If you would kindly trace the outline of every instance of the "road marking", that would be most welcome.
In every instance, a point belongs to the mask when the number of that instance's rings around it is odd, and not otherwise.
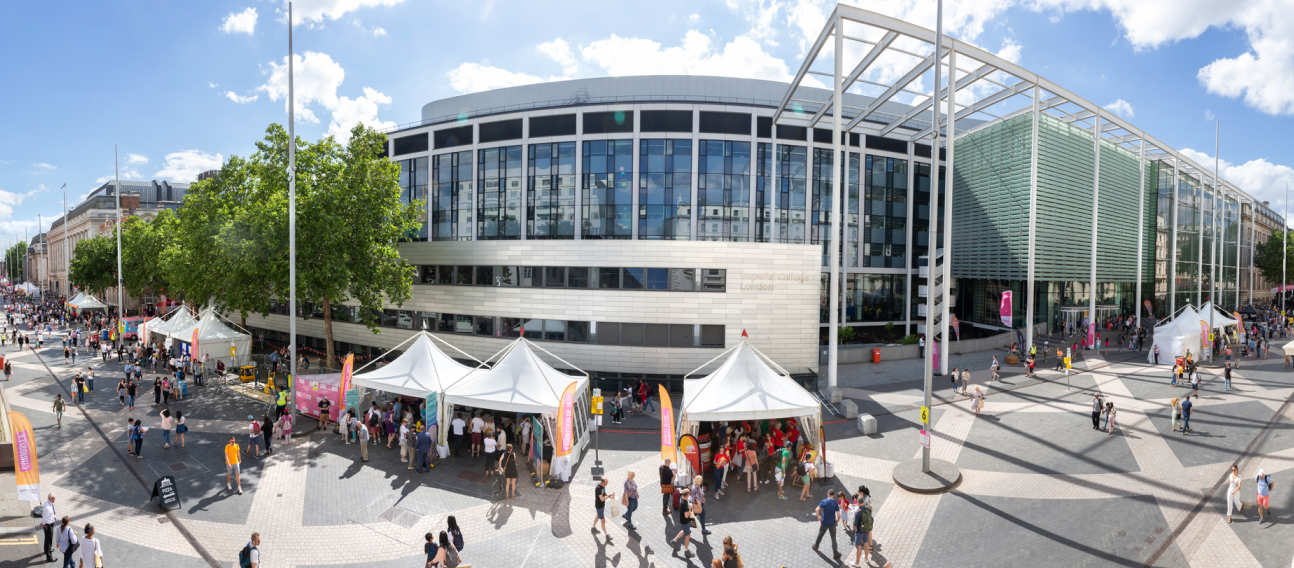
[[[0,538],[0,546],[12,546],[33,545],[38,544],[37,537],[33,536]]]

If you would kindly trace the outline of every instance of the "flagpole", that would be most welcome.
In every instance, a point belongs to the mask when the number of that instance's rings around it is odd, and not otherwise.
[[[296,306],[296,242],[295,169],[294,101],[294,78],[292,14],[292,2],[288,2],[288,45],[289,49],[288,66],[288,166],[289,194],[288,198],[289,220],[289,296],[289,367],[290,371],[289,384],[294,380],[297,374],[297,348],[296,327],[297,321]],[[295,396],[289,396],[289,410],[293,415],[296,409]]]
[[[121,235],[121,204],[120,200],[121,192],[118,163],[118,154],[117,147],[114,143],[114,171],[115,185],[114,189],[116,213],[116,237],[117,259],[117,277],[118,321],[122,322],[125,315],[124,308],[122,280]]]

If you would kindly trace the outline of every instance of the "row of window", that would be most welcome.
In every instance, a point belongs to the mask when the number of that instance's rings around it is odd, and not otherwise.
[[[726,269],[585,267],[549,266],[447,265],[423,265],[418,267],[419,272],[418,281],[423,284],[492,286],[498,287],[598,289],[611,290],[643,290],[697,292],[726,292]]]
[[[391,309],[386,309],[373,315],[379,327],[408,330],[417,330],[501,338],[513,338],[521,336],[523,330],[527,339],[614,346],[693,348],[723,348],[725,341],[725,325],[605,322],[471,315]],[[358,307],[342,306],[334,309],[334,321],[349,323],[364,323]],[[287,307],[285,303],[275,303],[270,312],[286,315]],[[305,306],[303,312],[321,318],[323,313],[314,306]]]

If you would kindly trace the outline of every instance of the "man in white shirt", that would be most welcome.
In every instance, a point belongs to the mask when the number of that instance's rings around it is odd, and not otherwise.
[[[461,415],[456,413],[451,422],[451,433],[453,438],[452,451],[461,451],[461,443],[466,424]]]
[[[485,425],[484,420],[478,414],[472,418],[470,424],[471,446],[471,455],[475,457],[479,456],[483,446],[483,432]]]
[[[44,539],[44,551],[46,558],[46,562],[53,562],[54,560],[52,553],[54,542],[54,528],[58,522],[54,507],[55,497],[51,493],[42,507],[41,523]]]

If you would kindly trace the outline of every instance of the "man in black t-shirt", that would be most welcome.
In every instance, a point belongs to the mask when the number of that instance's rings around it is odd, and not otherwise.
[[[326,431],[329,423],[329,410],[331,403],[326,397],[320,399],[318,402],[319,418],[319,427]]]
[[[669,515],[672,496],[673,471],[670,465],[670,460],[666,459],[664,464],[659,469],[660,483],[662,490],[662,507],[663,515]]]
[[[594,505],[596,514],[592,527],[595,533],[600,520],[601,524],[602,530],[606,534],[605,513],[606,500],[614,498],[614,493],[608,493],[606,490],[608,481],[606,477],[603,477],[595,488],[595,501]]]

